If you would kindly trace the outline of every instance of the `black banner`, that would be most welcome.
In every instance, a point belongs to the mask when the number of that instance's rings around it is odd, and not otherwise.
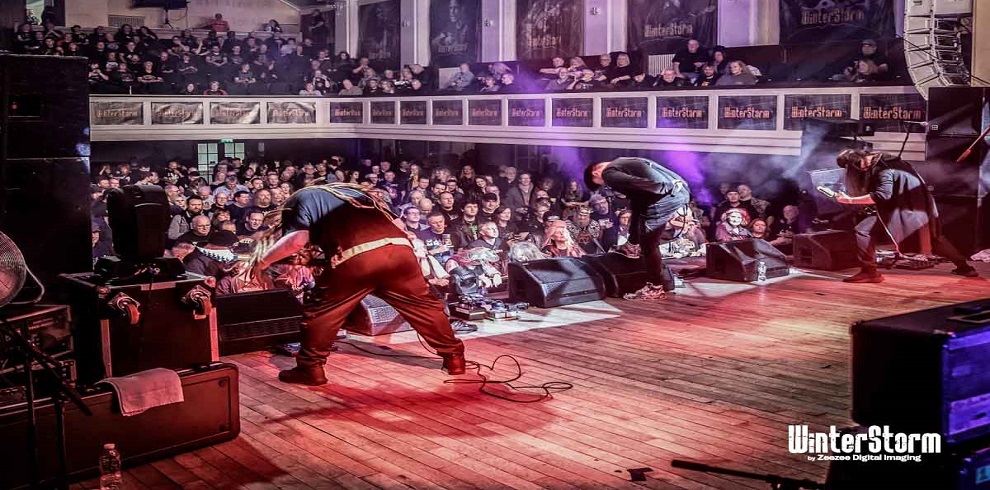
[[[606,98],[602,99],[601,127],[629,128],[648,128],[648,98],[644,97],[630,97],[628,98]]]
[[[709,96],[657,96],[656,128],[692,129],[707,129],[709,125]]]
[[[315,124],[316,120],[316,106],[315,102],[268,102],[268,123],[273,124]]]
[[[400,120],[401,124],[427,124],[427,101],[400,101]]]
[[[875,130],[881,132],[907,132],[908,126],[902,121],[927,121],[927,104],[920,94],[873,94],[860,96],[860,120],[874,123]]]
[[[583,0],[517,0],[516,9],[517,13],[516,58],[522,60],[546,60],[556,56],[570,57],[580,55],[583,47]]]
[[[370,122],[373,124],[396,124],[396,106],[395,101],[380,102],[372,101],[370,104],[371,114],[371,118]]]
[[[811,42],[817,42],[891,38],[895,37],[895,0],[780,0],[780,44]]]
[[[777,96],[722,96],[718,98],[718,129],[767,130],[776,130]]]
[[[801,95],[785,95],[784,130],[803,130],[803,121],[807,119],[842,120],[851,119],[851,95],[841,94],[826,94],[822,95],[808,94]]]
[[[463,63],[470,63],[477,62],[480,58],[480,45],[482,20],[481,15],[481,0],[431,0],[430,5],[431,66],[444,67],[453,67]]]
[[[343,123],[358,124],[363,123],[363,102],[330,102],[330,123]]]
[[[510,99],[508,102],[508,122],[509,126],[545,126],[545,103],[543,99]]]
[[[434,125],[462,125],[464,120],[463,107],[463,100],[447,100],[434,100],[432,104],[432,121]]]
[[[261,107],[260,102],[211,102],[210,115],[211,124],[256,124],[260,123],[260,119]]]
[[[502,124],[502,111],[501,100],[494,99],[483,99],[479,100],[468,100],[469,108],[468,125],[476,125],[499,126]]]
[[[143,125],[143,102],[91,102],[91,124],[95,126],[116,125]]]
[[[628,0],[627,32],[628,36],[628,47],[630,51],[641,50],[647,54],[676,53],[684,48],[688,39],[698,39],[704,47],[715,46],[717,39],[718,0],[681,0],[677,1],[647,0]]]
[[[400,58],[400,0],[386,0],[379,2],[358,6],[359,28],[359,56],[366,56],[373,62],[392,68],[398,67]]]
[[[203,104],[194,102],[152,102],[151,107],[152,124],[161,125],[203,124],[204,120]]]
[[[562,127],[593,127],[593,99],[589,98],[562,98],[552,100],[552,125]]]

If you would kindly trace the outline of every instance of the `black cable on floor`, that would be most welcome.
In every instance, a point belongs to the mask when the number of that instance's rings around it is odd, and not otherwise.
[[[444,384],[479,384],[478,392],[496,398],[516,403],[536,403],[552,398],[554,394],[573,389],[573,384],[567,382],[557,381],[546,382],[539,385],[516,385],[512,384],[523,376],[523,371],[519,362],[516,358],[510,355],[500,355],[489,365],[469,360],[465,361],[467,369],[474,370],[476,375],[482,379],[453,379],[445,380]],[[421,336],[417,335],[418,340],[423,348],[429,352],[433,357],[414,354],[392,354],[372,351],[349,341],[338,341],[334,343],[349,346],[359,351],[372,355],[383,357],[416,358],[434,360],[443,358],[425,344]],[[511,360],[516,365],[516,373],[513,377],[503,380],[494,380],[482,373],[482,369],[493,371],[502,358]],[[502,385],[513,391],[532,390],[539,390],[539,393],[518,393],[519,396],[532,397],[527,399],[521,399],[517,397],[491,391],[488,385]],[[390,349],[386,346],[378,346],[382,349]]]

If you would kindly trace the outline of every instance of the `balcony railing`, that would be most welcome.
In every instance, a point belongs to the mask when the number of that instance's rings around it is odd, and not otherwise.
[[[338,138],[361,138],[453,141],[537,145],[626,148],[777,155],[801,155],[803,121],[807,119],[847,120],[856,119],[871,122],[878,134],[870,139],[879,150],[898,150],[909,127],[904,121],[923,121],[926,117],[926,103],[912,87],[755,88],[709,91],[694,90],[651,92],[493,95],[379,98],[263,97],[92,96],[91,101],[92,140],[97,141],[160,140]],[[905,156],[915,158],[925,150],[923,137],[909,135]]]

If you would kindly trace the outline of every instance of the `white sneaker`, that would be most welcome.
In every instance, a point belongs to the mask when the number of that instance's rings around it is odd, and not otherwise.
[[[646,285],[635,292],[624,294],[623,298],[627,300],[633,300],[652,301],[664,299],[666,298],[666,294],[662,287],[662,286],[653,285],[652,283],[646,283]]]

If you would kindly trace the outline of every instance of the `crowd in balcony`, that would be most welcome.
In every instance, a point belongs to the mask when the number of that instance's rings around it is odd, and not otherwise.
[[[105,191],[128,184],[143,183],[163,185],[171,205],[171,224],[167,235],[176,252],[188,254],[190,270],[222,279],[232,268],[219,263],[209,267],[203,254],[216,260],[223,250],[231,260],[234,252],[246,253],[264,228],[265,214],[281,205],[295,190],[314,183],[339,181],[357,184],[388,201],[410,235],[420,241],[422,252],[450,269],[479,249],[491,250],[505,261],[521,250],[543,257],[577,256],[614,251],[636,255],[639,247],[629,242],[630,204],[626,197],[607,190],[592,193],[566,169],[573,164],[545,162],[539,172],[521,171],[510,165],[482,165],[462,156],[462,163],[432,164],[412,159],[390,160],[334,156],[315,162],[268,161],[236,158],[220,160],[207,175],[173,160],[158,167],[142,162],[97,166],[93,187],[94,243],[102,244],[94,253],[107,254],[111,243],[106,222]],[[692,201],[693,218],[685,225],[691,229],[678,240],[664,245],[664,253],[671,258],[703,254],[705,242],[762,238],[787,252],[794,234],[808,231],[810,223],[792,201],[759,198],[747,183],[722,183],[710,189],[692,188],[693,195],[704,197]]]
[[[755,85],[769,79],[761,70],[735,57],[723,46],[706,47],[693,38],[655,77],[647,72],[643,57],[623,52],[604,53],[594,57],[555,57],[542,66],[528,62],[502,62],[460,65],[454,74],[440,77],[437,69],[414,64],[402,66],[384,66],[365,57],[352,58],[345,50],[334,54],[323,39],[319,45],[310,38],[299,39],[283,34],[276,21],[266,24],[267,34],[257,37],[252,33],[241,36],[230,30],[221,14],[217,14],[205,36],[198,37],[188,30],[166,39],[146,27],[123,26],[115,31],[100,26],[87,33],[78,25],[63,32],[49,20],[40,29],[25,22],[17,30],[13,48],[16,53],[88,57],[90,62],[89,79],[93,93],[120,94],[360,96],[408,96],[432,94],[533,93],[579,92],[611,90],[656,90],[672,88]],[[863,41],[862,51],[831,80],[864,83],[881,80],[890,74],[888,59],[878,51],[876,41]]]

